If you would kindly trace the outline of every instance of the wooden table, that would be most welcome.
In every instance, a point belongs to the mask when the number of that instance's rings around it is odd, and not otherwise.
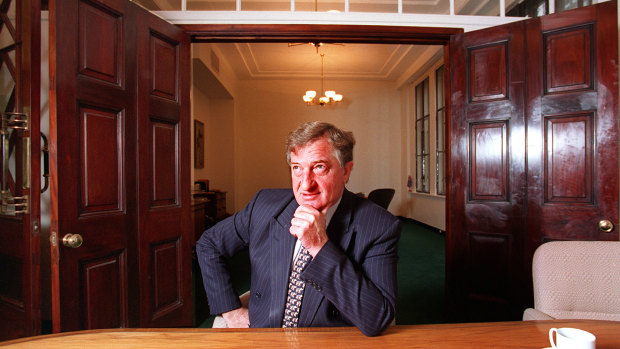
[[[579,320],[567,321],[540,321],[456,324],[392,326],[379,337],[366,337],[355,328],[328,328],[278,329],[112,329],[71,332],[19,339],[0,343],[2,348],[102,348],[310,348],[319,349],[334,348],[377,348],[381,349],[396,348],[542,348],[549,347],[548,332],[551,327],[574,327],[589,331],[597,336],[596,349],[620,348],[620,322]]]

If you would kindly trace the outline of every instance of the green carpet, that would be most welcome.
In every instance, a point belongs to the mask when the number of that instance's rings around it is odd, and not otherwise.
[[[445,257],[445,236],[440,234],[435,230],[411,220],[404,219],[399,246],[398,279],[398,298],[396,318],[396,323],[400,325],[441,323],[445,322],[444,313]]]
[[[398,298],[396,318],[396,323],[400,325],[440,323],[444,322],[445,239],[445,237],[436,231],[424,225],[408,219],[403,219],[403,228],[399,244],[398,283]],[[248,253],[246,252],[236,256],[230,260],[229,267],[233,276],[233,283],[236,290],[241,294],[250,288],[250,271]],[[213,317],[209,317],[201,323],[199,327],[212,327]]]

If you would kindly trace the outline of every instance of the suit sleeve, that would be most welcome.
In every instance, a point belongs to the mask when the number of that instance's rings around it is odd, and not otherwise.
[[[389,226],[379,229],[381,232],[364,243],[357,242],[360,248],[366,250],[360,262],[354,262],[335,243],[328,241],[304,271],[302,277],[319,291],[339,310],[341,314],[355,325],[367,336],[374,336],[379,334],[389,326],[395,315],[395,309],[397,294],[397,246],[400,235],[401,223],[398,219],[394,219]],[[357,236],[358,241],[370,238]],[[358,231],[358,235],[365,234]]]
[[[196,251],[211,314],[220,314],[240,307],[241,305],[238,294],[233,287],[231,276],[227,268],[226,261],[240,251],[248,247],[249,243],[249,222],[251,213],[258,194],[244,209],[232,216],[227,218],[204,232],[196,245]]]

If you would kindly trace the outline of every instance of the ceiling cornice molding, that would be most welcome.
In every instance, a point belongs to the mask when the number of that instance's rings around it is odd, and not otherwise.
[[[419,55],[415,61],[410,64],[408,69],[403,73],[395,83],[396,88],[401,88],[404,84],[410,83],[414,81],[439,59],[443,56],[443,51],[441,47],[433,46],[427,46],[422,54]]]
[[[317,68],[309,71],[304,71],[296,69],[285,70],[281,69],[273,70],[269,70],[261,67],[257,55],[253,50],[254,46],[249,43],[246,42],[242,43],[233,43],[234,53],[241,61],[246,73],[245,79],[320,79],[320,72]],[[354,70],[348,71],[341,69],[335,71],[331,70],[324,78],[330,80],[336,79],[343,80],[389,80],[395,69],[402,63],[409,52],[414,49],[412,45],[395,45],[388,56],[382,60],[383,64],[373,71],[362,71]]]

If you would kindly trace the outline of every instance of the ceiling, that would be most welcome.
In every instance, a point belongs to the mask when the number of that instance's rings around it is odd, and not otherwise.
[[[320,78],[321,72],[321,55],[323,55],[323,67],[325,79],[368,80],[383,80],[390,81],[399,79],[416,65],[422,65],[429,59],[441,56],[441,46],[374,44],[327,44],[317,47],[313,44],[261,43],[225,43],[216,45],[216,54],[222,55],[234,71],[237,79],[313,79]]]

